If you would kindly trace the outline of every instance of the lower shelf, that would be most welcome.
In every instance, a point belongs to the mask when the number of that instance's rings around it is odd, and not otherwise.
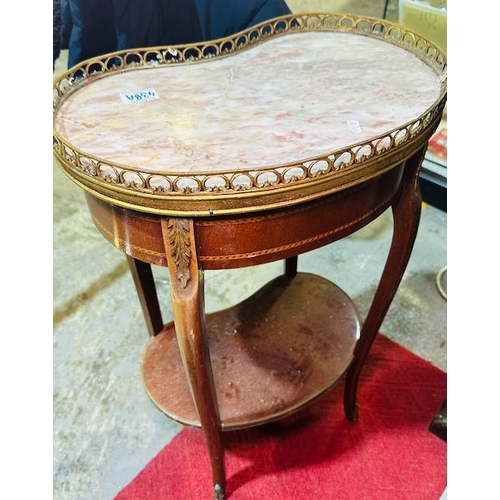
[[[277,419],[301,408],[327,391],[342,377],[352,360],[354,347],[359,337],[360,324],[355,306],[347,295],[333,283],[313,274],[299,273],[294,277],[279,276],[237,306],[207,315],[206,328],[222,427],[226,430],[262,424]],[[185,425],[199,427],[200,423],[190,392],[180,355],[173,323],[168,323],[159,334],[149,340],[143,359],[143,381],[147,392],[161,411],[174,420]]]

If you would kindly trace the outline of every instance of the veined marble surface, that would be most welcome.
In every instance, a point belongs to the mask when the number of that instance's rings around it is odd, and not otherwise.
[[[441,84],[433,70],[410,52],[384,41],[360,35],[332,32],[301,32],[278,37],[231,56],[190,64],[176,65],[112,74],[82,87],[64,102],[55,116],[55,129],[72,145],[93,156],[150,172],[216,172],[258,168],[302,160],[329,152],[389,131],[419,117],[438,100]],[[124,102],[119,94],[130,93],[154,87],[159,99],[128,103]]]
[[[53,273],[54,289],[54,362],[53,500],[112,499],[182,428],[166,418],[147,397],[141,383],[140,360],[148,337],[136,292],[122,253],[103,239],[93,224],[81,189],[72,182],[54,164],[54,237]],[[382,327],[383,333],[446,371],[446,324],[447,303],[438,294],[435,284],[436,273],[446,264],[447,249],[446,214],[428,206],[424,211],[411,261]],[[360,232],[333,244],[300,257],[299,270],[317,273],[335,282],[356,299],[361,314],[365,314],[389,247],[391,214],[387,212]],[[205,279],[207,310],[211,311],[227,307],[247,296],[282,271],[282,262],[228,271],[207,272]],[[382,16],[384,2],[371,0],[287,0],[293,12],[322,12],[333,11]],[[168,271],[154,267],[155,279],[163,299],[161,303],[166,322],[172,319],[168,294]],[[61,72],[67,70],[67,50],[63,52],[55,67]],[[143,72],[141,87],[151,87],[148,72]],[[208,85],[199,81],[199,86],[208,92]],[[268,145],[263,143],[258,149],[267,149]]]

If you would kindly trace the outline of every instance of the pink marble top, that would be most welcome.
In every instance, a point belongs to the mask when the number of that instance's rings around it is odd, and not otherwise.
[[[113,73],[89,83],[67,97],[57,111],[54,121],[55,130],[70,144],[90,155],[148,172],[215,172],[259,168],[301,160],[329,152],[386,132],[417,118],[437,101],[441,86],[437,73],[410,52],[386,42],[365,36],[334,32],[302,32],[274,38],[252,48],[229,56],[198,62]],[[127,103],[119,95],[151,88],[157,92],[158,99]]]

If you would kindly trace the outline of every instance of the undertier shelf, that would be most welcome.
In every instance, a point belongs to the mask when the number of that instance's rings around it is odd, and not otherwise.
[[[354,303],[341,289],[326,279],[307,273],[299,273],[294,277],[280,276],[270,282],[244,301],[228,309],[206,315],[206,330],[222,427],[226,430],[252,426],[269,422],[298,410],[318,397],[335,385],[345,372],[352,360],[354,348],[360,333],[360,323]],[[148,394],[162,412],[174,420],[188,426],[200,427],[200,422],[190,392],[177,342],[174,324],[169,322],[159,334],[149,340],[143,359],[143,381]]]

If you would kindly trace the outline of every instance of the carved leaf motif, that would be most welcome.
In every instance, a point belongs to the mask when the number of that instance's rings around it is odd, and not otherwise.
[[[172,255],[176,268],[176,276],[184,289],[187,285],[187,283],[191,280],[189,267],[192,254],[189,245],[189,227],[187,219],[178,219],[170,218],[168,222],[168,236]]]

